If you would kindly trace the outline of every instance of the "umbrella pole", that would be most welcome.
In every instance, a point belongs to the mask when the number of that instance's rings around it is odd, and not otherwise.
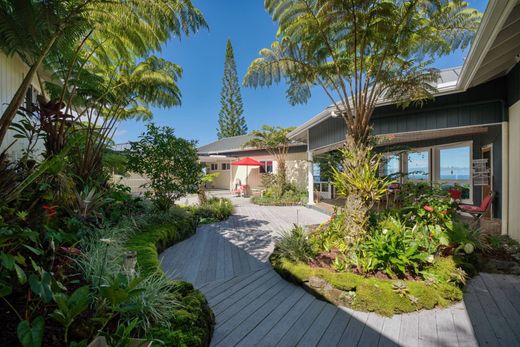
[[[246,182],[245,187],[245,192],[244,196],[247,197],[247,191],[248,187],[247,184],[248,186],[247,180],[248,182],[248,165],[246,165],[246,175],[245,184]]]

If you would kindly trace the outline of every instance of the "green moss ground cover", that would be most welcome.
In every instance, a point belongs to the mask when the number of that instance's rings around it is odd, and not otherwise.
[[[422,309],[431,309],[438,306],[445,307],[454,302],[461,300],[463,293],[453,277],[456,267],[455,261],[450,257],[436,259],[430,271],[431,281],[401,280],[380,279],[375,277],[368,277],[348,272],[339,273],[323,268],[312,267],[302,262],[295,262],[287,260],[275,260],[271,257],[274,269],[287,279],[299,284],[305,284],[307,288],[316,295],[334,304],[346,306],[358,310],[375,312],[387,316],[399,313],[411,312]],[[309,283],[314,278],[322,279],[336,290],[332,290],[326,286],[314,287]]]

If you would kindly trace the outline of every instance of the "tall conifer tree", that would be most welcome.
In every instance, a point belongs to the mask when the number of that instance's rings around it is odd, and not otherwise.
[[[232,45],[230,40],[228,38],[226,49],[226,56],[225,60],[223,82],[220,99],[221,105],[221,109],[219,113],[219,125],[217,134],[219,139],[227,137],[242,135],[247,134],[247,127],[245,119],[243,115],[243,106],[239,82],[238,82],[236,66]]]

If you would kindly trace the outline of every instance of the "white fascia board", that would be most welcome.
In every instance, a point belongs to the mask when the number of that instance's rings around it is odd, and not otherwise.
[[[317,124],[326,119],[327,119],[330,114],[332,109],[335,106],[329,106],[306,122],[289,133],[287,135],[288,138],[292,140],[293,139],[304,132],[311,127]]]
[[[501,30],[510,13],[517,4],[519,0],[490,0],[483,15],[480,25],[473,42],[469,53],[463,66],[459,80],[457,84],[457,90],[464,91],[468,89],[482,62],[492,46],[496,37]]]

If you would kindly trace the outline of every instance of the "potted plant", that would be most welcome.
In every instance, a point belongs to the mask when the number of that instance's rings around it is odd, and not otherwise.
[[[462,187],[456,183],[448,189],[448,192],[451,198],[455,201],[460,201],[461,199],[462,191]]]

